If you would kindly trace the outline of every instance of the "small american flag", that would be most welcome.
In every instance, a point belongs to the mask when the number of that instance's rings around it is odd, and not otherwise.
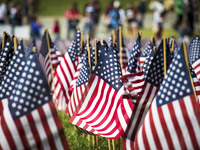
[[[28,149],[69,149],[64,133],[61,122],[58,117],[56,109],[52,101],[50,94],[50,90],[36,54],[32,54],[34,55],[30,55],[29,60],[27,60],[26,64],[20,77],[17,81],[14,88],[10,94],[10,99],[7,107],[5,108],[1,118],[0,135],[0,144],[3,149],[13,149],[17,150]],[[15,72],[12,74],[15,79]]]
[[[96,66],[89,80],[84,94],[82,97],[83,102],[80,109],[76,115],[77,116],[96,131],[98,132],[98,134],[107,138],[114,139],[118,138],[124,133],[123,128],[121,123],[117,115],[117,110],[123,101],[122,96],[123,91],[123,87],[122,83],[119,78],[121,74],[121,70],[117,53],[116,46],[115,46],[110,49],[106,46],[104,46],[104,50],[102,50]],[[78,121],[74,119],[75,115],[74,114],[70,120],[74,125]],[[124,118],[125,122],[130,118]],[[122,114],[122,117],[126,116]]]
[[[135,149],[200,149],[200,106],[196,102],[193,90],[191,84],[189,74],[187,71],[185,59],[183,52],[183,48],[180,49],[176,57],[173,60],[167,72],[167,74],[160,87],[158,94],[154,100],[150,109],[146,116],[142,126],[139,131],[135,143]]]
[[[0,67],[0,83],[1,83],[8,67],[12,58],[12,57],[14,54],[13,42],[11,41],[10,37],[7,37],[5,43],[5,45],[3,51],[1,51]]]
[[[126,149],[130,149],[131,145],[130,145],[134,140],[136,136],[138,131],[140,128],[152,102],[157,93],[161,83],[162,83],[164,76],[164,70],[163,53],[163,49],[164,48],[160,47],[159,48],[156,52],[152,51],[149,58],[145,62],[143,66],[143,68],[144,72],[139,72],[131,74],[128,74],[122,77],[121,78],[123,82],[126,86],[125,86],[129,92],[132,98],[133,96],[134,107],[132,112],[130,121],[129,122],[125,132],[123,136],[124,136],[123,141],[123,145],[126,145]]]
[[[190,44],[188,52],[189,54],[188,53],[189,57],[189,61],[193,68],[197,76],[197,77],[199,80],[200,82],[200,40],[199,36],[196,36],[192,41]]]
[[[24,49],[23,51],[21,44],[20,46],[19,44],[18,49],[15,53],[10,63],[3,79],[0,85],[0,117],[3,112],[3,108],[7,106],[9,98],[10,98],[10,94],[11,94],[14,87],[16,83],[22,72],[25,65],[26,60],[24,56]]]
[[[136,42],[134,43],[130,58],[128,62],[128,64],[127,69],[126,69],[128,73],[134,73],[140,71],[140,65],[138,61],[139,56],[141,51],[141,47],[140,42],[141,37],[138,33],[138,36]]]
[[[80,41],[81,43],[81,33],[78,29],[76,32],[76,34],[74,40],[71,45],[67,52],[66,52],[64,57],[61,61],[56,70],[54,75],[55,75],[54,81],[55,85],[55,88],[54,95],[58,101],[58,109],[61,110],[65,110],[68,102],[70,98],[70,94],[69,90],[71,81],[72,81],[78,65],[80,61],[82,55],[80,45],[81,47]]]

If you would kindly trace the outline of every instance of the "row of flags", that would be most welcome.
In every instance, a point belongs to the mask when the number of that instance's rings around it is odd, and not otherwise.
[[[185,42],[179,48],[173,38],[163,38],[158,48],[155,43],[155,39],[151,40],[146,47],[142,51],[140,32],[132,50],[125,49],[124,41],[120,28],[116,35],[112,34],[109,44],[102,40],[90,42],[89,36],[86,41],[83,41],[81,32],[77,29],[73,42],[62,58],[61,55],[51,40],[50,36],[46,30],[43,36],[41,48],[38,52],[33,52],[35,44],[30,45],[27,51],[23,51],[23,41],[20,42],[16,51],[14,53],[13,42],[7,34],[3,44],[0,57],[0,88],[0,108],[0,134],[4,137],[0,141],[0,149],[25,149],[30,147],[41,149],[42,145],[46,149],[67,149],[69,148],[59,119],[56,110],[63,110],[70,118],[69,122],[73,124],[82,132],[87,134],[103,136],[109,139],[117,139],[122,136],[123,150],[142,149],[200,149],[200,111],[199,107],[200,91],[199,65],[200,53],[200,39],[197,35],[191,42],[187,52]],[[15,124],[14,128],[11,123]]]

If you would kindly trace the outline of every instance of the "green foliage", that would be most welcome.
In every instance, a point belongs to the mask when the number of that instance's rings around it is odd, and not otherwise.
[[[64,127],[64,131],[67,138],[67,140],[71,150],[93,150],[97,147],[95,147],[95,143],[93,143],[92,137],[95,137],[90,135],[88,138],[88,135],[84,134],[78,130],[75,126],[70,123],[69,122],[69,118],[63,111],[59,111],[58,114],[62,122]],[[108,150],[108,140],[106,138],[98,136],[98,150]],[[115,145],[115,149],[118,150],[118,140],[116,140],[114,141]],[[112,145],[111,147],[112,150]],[[112,142],[110,143],[112,144]],[[89,138],[91,139],[88,139]],[[122,148],[122,145],[121,146]]]

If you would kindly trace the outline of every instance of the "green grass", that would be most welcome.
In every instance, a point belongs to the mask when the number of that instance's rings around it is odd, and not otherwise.
[[[88,139],[88,135],[84,134],[78,130],[75,126],[70,123],[69,122],[69,118],[63,111],[59,111],[58,113],[60,118],[62,122],[64,127],[64,131],[67,138],[67,140],[71,150],[93,150],[97,147],[95,147],[95,143],[92,142],[92,137],[90,134],[89,138],[91,139]],[[98,136],[98,150],[108,150],[108,140],[106,138]],[[118,150],[118,140],[115,140],[115,149]],[[121,148],[122,150],[122,145]]]

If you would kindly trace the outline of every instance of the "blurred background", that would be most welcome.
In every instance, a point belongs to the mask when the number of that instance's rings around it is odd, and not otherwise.
[[[151,36],[155,36],[156,39],[160,39],[164,36],[168,37],[173,36],[180,41],[184,39],[188,41],[195,35],[200,33],[200,0],[155,0],[157,1],[149,0],[118,0],[120,1],[104,0],[0,0],[0,39],[4,30],[9,33],[14,33],[17,37],[21,37],[28,41],[33,38],[40,39],[45,28],[47,27],[53,40],[58,42],[65,40],[64,45],[67,45],[73,38],[75,29],[79,27],[86,37],[87,33],[92,38],[103,39],[108,40],[113,29],[117,29],[119,25],[122,26],[124,36],[127,41],[133,41],[136,39],[138,31],[142,31],[142,38],[149,40]]]

